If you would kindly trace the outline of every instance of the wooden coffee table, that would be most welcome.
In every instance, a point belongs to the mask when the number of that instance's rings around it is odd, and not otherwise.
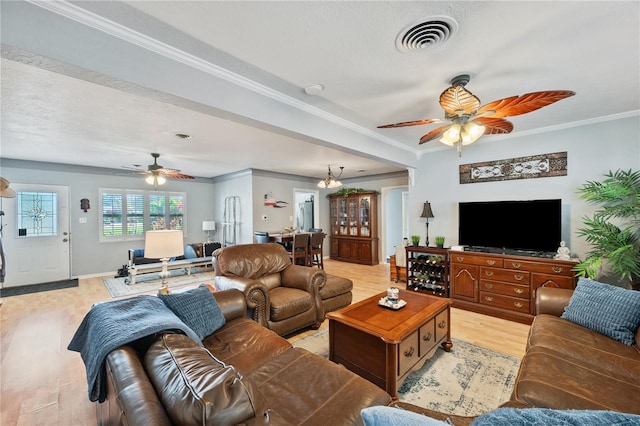
[[[392,397],[397,398],[397,390],[411,372],[420,368],[435,352],[440,344],[448,352],[452,346],[450,338],[450,307],[452,303],[450,299],[416,293],[400,289],[399,298],[405,301],[407,305],[395,311],[377,304],[386,293],[379,294],[335,312],[328,313],[330,346],[330,360],[343,365],[350,370],[386,390]]]

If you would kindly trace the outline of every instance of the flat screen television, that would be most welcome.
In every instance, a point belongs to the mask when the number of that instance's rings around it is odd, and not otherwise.
[[[471,247],[546,252],[556,252],[561,240],[561,199],[547,199],[545,200],[510,201],[459,202],[459,244]]]

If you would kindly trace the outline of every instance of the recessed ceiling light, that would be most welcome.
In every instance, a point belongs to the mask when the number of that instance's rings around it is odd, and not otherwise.
[[[318,83],[314,83],[306,86],[304,88],[305,93],[312,96],[320,94],[324,89],[323,85]]]
[[[181,133],[176,133],[175,136],[176,137],[180,139],[187,139],[191,138],[191,136],[187,134]]]

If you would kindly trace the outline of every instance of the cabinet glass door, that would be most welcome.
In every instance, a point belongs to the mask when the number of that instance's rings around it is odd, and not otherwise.
[[[338,202],[338,206],[339,212],[338,210],[340,224],[339,225],[339,235],[348,235],[347,216],[347,204],[346,199],[342,198]]]
[[[339,218],[338,203],[336,199],[331,199],[330,204],[330,214],[331,234],[333,234],[337,235],[339,231]]]
[[[353,236],[358,236],[358,199],[355,197],[349,197],[347,202],[348,214],[348,224],[349,230],[348,235]]]
[[[370,228],[370,196],[360,198],[359,218],[360,226],[360,236],[367,237],[371,235]]]

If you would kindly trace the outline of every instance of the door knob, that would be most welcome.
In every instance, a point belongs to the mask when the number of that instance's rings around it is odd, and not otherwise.
[[[65,238],[61,241],[66,242],[68,242],[68,240],[69,239]]]

